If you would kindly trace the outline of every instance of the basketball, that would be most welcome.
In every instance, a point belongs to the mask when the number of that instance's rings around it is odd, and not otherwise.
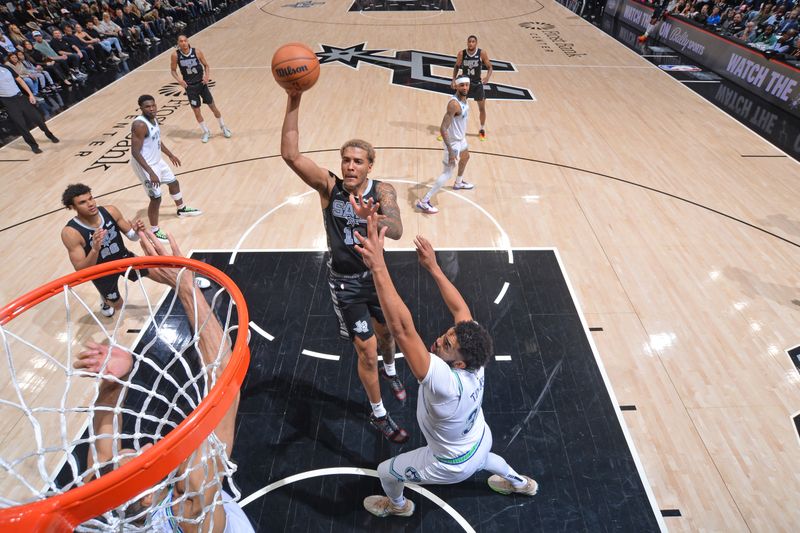
[[[290,43],[282,46],[274,53],[271,66],[273,75],[278,84],[285,89],[295,89],[301,91],[306,91],[314,85],[319,77],[320,67],[319,61],[314,52],[303,43]]]

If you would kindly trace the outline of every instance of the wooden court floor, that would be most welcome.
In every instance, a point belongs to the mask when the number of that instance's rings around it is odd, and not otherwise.
[[[59,207],[64,186],[79,181],[90,185],[102,204],[115,204],[129,218],[145,216],[146,197],[130,168],[127,135],[140,93],[154,94],[161,109],[163,141],[183,162],[178,174],[187,203],[205,210],[202,218],[178,219],[166,195],[161,209],[162,226],[175,234],[184,249],[325,249],[325,239],[317,200],[280,160],[278,143],[286,96],[270,77],[270,56],[283,42],[300,41],[329,54],[317,85],[302,98],[300,146],[322,165],[338,171],[338,147],[351,136],[367,139],[379,149],[373,177],[390,180],[397,189],[406,233],[393,247],[409,249],[416,234],[425,234],[436,246],[452,248],[556,247],[590,327],[599,353],[619,404],[637,407],[622,413],[660,509],[680,510],[664,520],[671,531],[794,531],[800,521],[800,442],[791,417],[800,411],[800,376],[785,351],[800,343],[800,165],[661,71],[555,2],[454,0],[455,12],[350,13],[350,1],[297,2],[257,0],[191,38],[212,65],[213,94],[234,137],[223,139],[207,107],[203,112],[215,135],[204,145],[187,102],[169,75],[169,54],[160,56],[50,121],[50,129],[63,140],[58,146],[42,141],[43,155],[34,156],[20,139],[0,150],[5,191],[0,200],[0,301],[5,302],[72,269],[58,235],[69,215]],[[488,101],[487,142],[477,141],[477,105],[471,103],[469,144],[473,155],[464,176],[478,185],[472,192],[440,192],[437,216],[420,215],[412,205],[440,171],[440,149],[435,137],[448,97],[430,90],[430,78],[450,75],[439,56],[453,56],[473,33],[493,60],[513,63],[514,70],[496,71],[491,82],[530,91],[535,99]],[[28,334],[55,350],[63,350],[63,336],[40,322]],[[50,377],[33,362],[44,402]],[[425,68],[398,67],[417,58]]]

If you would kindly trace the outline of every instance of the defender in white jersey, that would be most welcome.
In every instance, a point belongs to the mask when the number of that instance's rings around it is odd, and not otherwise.
[[[175,484],[160,487],[125,507],[125,517],[133,517],[134,530],[162,533],[174,532],[193,533],[254,533],[254,529],[239,505],[221,486],[223,476],[218,473],[227,469],[221,463],[228,460],[234,445],[235,423],[239,402],[238,394],[214,430],[215,437],[224,444],[228,457],[207,456],[200,448],[179,466]],[[189,274],[179,277],[177,268],[149,268],[149,279],[173,288],[185,309],[195,309],[194,313],[185,313],[191,330],[202,324],[199,330],[198,352],[210,365],[222,349],[223,363],[217,371],[220,376],[230,359],[230,339],[222,339],[225,331],[203,295],[198,292]],[[75,368],[104,376],[94,405],[112,407],[122,405],[128,388],[120,383],[130,372],[134,364],[131,353],[115,345],[111,347],[89,342],[74,363]],[[93,413],[93,435],[104,436],[96,441],[96,458],[90,449],[87,455],[88,467],[92,468],[96,461],[110,466],[116,456],[120,467],[138,454],[134,449],[121,449],[121,439],[107,437],[123,426],[122,414],[115,414],[113,409],[97,410]],[[138,233],[145,254],[151,256],[183,256],[174,240],[168,235],[171,250],[169,254],[151,233],[139,229]],[[153,445],[145,444],[142,453]],[[100,471],[102,476],[107,472],[104,466]]]
[[[164,243],[168,242],[165,233],[159,229],[159,210],[161,202],[161,183],[166,184],[177,208],[177,215],[181,217],[202,215],[201,210],[187,206],[184,202],[179,183],[173,172],[161,156],[162,151],[174,165],[181,166],[181,161],[161,142],[160,129],[156,116],[157,107],[154,98],[149,95],[141,95],[137,101],[142,113],[133,120],[131,128],[131,165],[142,183],[150,199],[148,207],[148,217],[152,232]]]
[[[368,236],[357,235],[360,246],[356,246],[373,275],[378,295],[387,323],[412,372],[420,383],[417,418],[428,445],[413,451],[401,454],[379,465],[378,472],[386,496],[373,495],[364,499],[364,507],[379,518],[391,515],[411,516],[415,505],[402,495],[405,481],[421,484],[451,484],[461,482],[480,470],[488,470],[493,474],[487,482],[492,489],[503,494],[517,493],[532,496],[536,494],[539,485],[532,478],[518,474],[498,455],[491,453],[492,433],[485,421],[481,406],[484,392],[484,367],[493,353],[493,343],[488,331],[474,320],[465,301],[437,264],[434,250],[424,237],[417,236],[415,243],[420,263],[433,277],[456,323],[434,342],[429,353],[415,328],[411,314],[397,292],[386,267],[383,253],[384,229],[378,230],[377,217],[371,214],[368,218]],[[357,201],[352,196],[350,202],[356,207]]]
[[[437,214],[439,210],[430,203],[434,196],[452,176],[457,164],[458,170],[456,179],[453,189],[458,190],[463,189],[468,190],[474,188],[474,184],[468,182],[463,179],[463,174],[470,156],[466,139],[466,129],[469,112],[468,95],[470,88],[470,81],[468,77],[462,76],[456,80],[456,86],[457,92],[449,100],[440,128],[444,151],[443,158],[443,170],[431,188],[424,197],[416,202],[416,207],[426,214]]]

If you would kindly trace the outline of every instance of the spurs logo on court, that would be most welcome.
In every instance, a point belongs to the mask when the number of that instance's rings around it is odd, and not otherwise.
[[[349,47],[342,48],[321,44],[323,51],[316,54],[321,64],[338,62],[354,69],[358,68],[360,62],[392,70],[392,84],[445,94],[452,94],[451,77],[435,75],[431,72],[434,66],[444,67],[443,71],[452,71],[457,57],[432,52],[413,50],[395,51],[393,56],[379,55],[387,49],[365,50],[366,42]],[[529,89],[490,82],[484,86],[486,99],[503,100],[535,100]],[[498,60],[492,60],[492,65],[495,72],[515,72],[516,70],[512,63]]]
[[[355,334],[356,333],[367,333],[368,331],[368,326],[366,321],[362,320],[360,321],[356,321],[354,329]]]

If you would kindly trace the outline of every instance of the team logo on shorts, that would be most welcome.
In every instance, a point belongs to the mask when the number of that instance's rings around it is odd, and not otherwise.
[[[405,470],[405,476],[408,481],[415,482],[420,482],[421,478],[418,472],[412,467],[407,467]]]
[[[353,330],[355,333],[367,333],[369,330],[368,326],[367,321],[363,320],[356,322],[354,327]]]
[[[324,44],[320,45],[323,51],[316,53],[321,64],[338,62],[354,69],[358,68],[360,62],[392,70],[392,84],[400,86],[451,95],[455,92],[451,86],[451,77],[435,75],[432,71],[434,67],[444,67],[452,71],[456,61],[456,56],[416,50],[398,50],[392,55],[379,55],[388,51],[383,49],[365,50],[366,43],[361,43],[356,45],[342,48]],[[497,100],[516,100],[531,101],[535,99],[529,89],[489,82],[483,85],[486,99]],[[512,63],[499,60],[491,60],[494,72],[517,72]]]

